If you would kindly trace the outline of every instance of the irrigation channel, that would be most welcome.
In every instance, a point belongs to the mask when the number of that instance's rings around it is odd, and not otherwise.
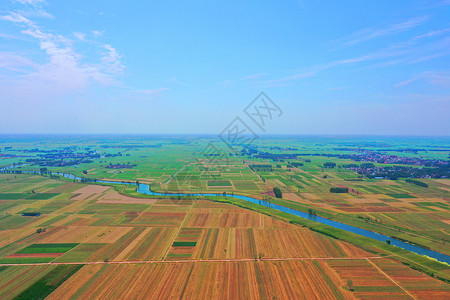
[[[59,175],[69,179],[85,182],[132,185],[137,186],[137,192],[142,194],[160,196],[206,196],[204,197],[218,196],[236,198],[259,205],[264,206],[283,212],[320,223],[328,225],[332,227],[357,234],[383,242],[389,239],[391,245],[413,252],[420,255],[424,255],[445,263],[450,264],[450,256],[428,249],[405,242],[394,238],[356,227],[342,223],[289,208],[247,196],[233,194],[211,193],[165,193],[153,192],[148,184],[129,182],[125,182],[101,180],[81,178],[71,174],[55,172],[49,172],[45,174]],[[0,173],[6,173],[8,172],[15,173],[15,171],[11,171],[12,167],[8,167],[0,169]],[[39,172],[23,171],[18,171],[25,174],[39,174]]]

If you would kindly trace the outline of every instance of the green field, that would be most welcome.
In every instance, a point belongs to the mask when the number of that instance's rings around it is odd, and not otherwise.
[[[225,186],[225,187],[229,186],[231,187],[232,185],[230,181],[228,180],[208,180],[208,186],[213,187],[218,187]]]

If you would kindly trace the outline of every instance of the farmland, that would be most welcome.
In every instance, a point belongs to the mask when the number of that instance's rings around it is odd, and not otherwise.
[[[0,174],[0,299],[25,298],[35,294],[43,298],[91,298],[95,297],[132,298],[156,297],[161,298],[293,298],[342,299],[384,297],[411,298],[450,298],[450,270],[448,266],[423,257],[413,256],[385,243],[376,243],[324,227],[251,204],[219,197],[151,196],[137,193],[134,186],[85,183],[41,172],[42,165],[25,164],[24,158],[13,157],[1,160],[1,166],[20,164],[12,172]],[[320,216],[411,242],[450,255],[450,181],[445,178],[420,178],[428,187],[411,184],[403,179],[369,178],[342,166],[356,163],[350,159],[327,157],[321,154],[345,154],[353,150],[335,150],[363,141],[337,140],[263,139],[254,143],[255,148],[283,157],[295,153],[295,158],[266,159],[243,153],[213,162],[195,155],[209,142],[209,138],[188,139],[160,138],[136,139],[101,138],[75,141],[41,142],[38,148],[45,150],[67,147],[87,148],[102,155],[90,162],[73,165],[46,166],[47,170],[65,172],[88,178],[148,183],[153,191],[170,192],[222,193],[246,195],[302,211],[310,211]],[[383,151],[382,144],[390,142],[389,153],[405,156],[405,152],[394,152],[413,145],[419,150],[421,159],[448,161],[448,151],[427,151],[436,145],[430,142],[402,140],[393,142],[384,140],[365,146],[372,151]],[[22,140],[4,140],[3,144],[13,147],[3,152],[32,155],[35,144]],[[332,187],[348,187],[348,193],[329,193]],[[282,198],[275,198],[272,191],[276,187],[282,191]],[[332,169],[323,167],[326,162],[337,163]],[[439,148],[449,147],[447,141],[439,141]],[[110,164],[117,166],[135,166],[131,168],[107,168]],[[36,216],[27,216],[26,213],[40,213]],[[19,171],[34,171],[34,175]],[[418,153],[407,153],[417,158]]]

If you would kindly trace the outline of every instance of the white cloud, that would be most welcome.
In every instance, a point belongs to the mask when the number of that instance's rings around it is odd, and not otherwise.
[[[20,86],[35,87],[39,89],[39,92],[46,91],[51,91],[57,94],[75,92],[85,89],[92,84],[111,85],[116,83],[115,78],[124,68],[120,61],[121,57],[117,50],[110,45],[101,45],[102,55],[98,63],[84,63],[82,55],[78,54],[73,46],[73,41],[61,35],[50,33],[36,25],[35,23],[16,12],[10,12],[9,14],[0,16],[1,19],[15,23],[26,27],[21,33],[30,36],[38,41],[40,49],[44,51],[48,58],[47,62],[39,64],[31,62],[30,58],[20,60],[19,57],[15,57],[14,64],[5,65],[11,70],[13,69],[20,70],[20,67],[33,67],[29,72],[23,75],[10,78],[11,83]],[[79,41],[83,42],[83,38],[82,34],[78,34]],[[98,43],[94,45],[98,47]]]

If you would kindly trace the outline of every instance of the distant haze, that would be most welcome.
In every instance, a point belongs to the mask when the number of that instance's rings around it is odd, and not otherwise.
[[[238,116],[258,134],[450,135],[450,0],[350,1],[310,1],[306,0],[268,1],[106,1],[4,0],[0,9],[0,100],[1,110],[0,133],[87,133],[150,134],[195,133],[218,134]],[[282,116],[267,123],[264,133],[242,111],[262,90],[284,111]]]

